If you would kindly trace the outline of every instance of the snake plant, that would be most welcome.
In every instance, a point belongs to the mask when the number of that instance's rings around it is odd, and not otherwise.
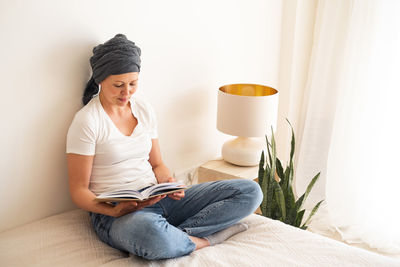
[[[273,130],[272,133],[271,142],[269,142],[267,135],[266,137],[268,157],[266,158],[263,150],[259,164],[258,181],[264,196],[260,207],[262,215],[274,219],[279,220],[285,223],[305,230],[312,217],[317,211],[323,200],[319,201],[314,207],[306,220],[302,223],[305,211],[302,207],[315,183],[319,179],[320,173],[315,175],[310,182],[305,192],[296,201],[292,186],[294,174],[293,159],[295,148],[295,138],[293,128],[289,121],[287,120],[292,130],[290,159],[285,169],[283,167],[281,162],[276,155],[276,145]]]

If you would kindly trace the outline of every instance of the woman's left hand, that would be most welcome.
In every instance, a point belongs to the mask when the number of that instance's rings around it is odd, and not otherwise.
[[[180,200],[185,197],[185,192],[183,191],[179,192],[177,192],[170,194],[168,194],[168,198],[169,197],[174,200]],[[175,179],[173,177],[169,177],[168,180],[168,182],[175,182]]]

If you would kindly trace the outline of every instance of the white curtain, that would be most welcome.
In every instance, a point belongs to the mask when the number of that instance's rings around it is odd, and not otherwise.
[[[315,229],[336,229],[344,240],[350,243],[361,242],[386,253],[400,253],[400,232],[399,228],[400,180],[399,166],[400,154],[399,119],[400,111],[400,2],[388,0],[345,0],[329,1],[309,1],[306,8],[303,1],[296,1],[284,10],[284,20],[288,14],[295,15],[297,19],[290,18],[294,25],[299,24],[304,25],[304,7],[314,17],[308,27],[293,27],[289,34],[296,37],[288,48],[283,49],[282,54],[290,52],[290,60],[282,60],[281,72],[282,90],[297,95],[296,99],[290,98],[289,106],[299,107],[294,111],[290,108],[285,109],[288,117],[295,125],[298,144],[296,167],[296,190],[301,194],[307,186],[310,180],[318,171],[322,172],[321,178],[309,196],[307,207],[311,208],[319,199],[326,199],[325,204],[317,214],[314,224]],[[295,48],[311,35],[308,31],[312,31],[312,44],[297,52]],[[306,81],[299,86],[282,81],[292,80],[302,76]],[[288,67],[303,64],[304,68],[299,71],[287,71]],[[299,58],[298,54],[310,51],[309,61]]]

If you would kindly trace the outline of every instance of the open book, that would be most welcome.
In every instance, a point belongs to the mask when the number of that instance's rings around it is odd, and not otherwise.
[[[135,200],[142,201],[161,195],[169,194],[182,191],[190,187],[182,183],[172,182],[174,183],[162,183],[158,184],[148,187],[141,191],[139,190],[124,189],[111,192],[103,193],[97,196],[96,200],[100,202],[121,201],[130,201]]]

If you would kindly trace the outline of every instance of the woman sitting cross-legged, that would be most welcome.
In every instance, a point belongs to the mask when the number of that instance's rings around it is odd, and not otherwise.
[[[157,197],[143,202],[132,201],[112,203],[96,202],[95,198],[99,194],[125,188],[141,189],[157,183],[172,182],[173,178],[162,160],[157,135],[157,123],[153,109],[147,102],[135,96],[138,85],[141,49],[121,34],[118,35],[93,49],[93,55],[90,59],[93,75],[86,87],[83,97],[84,107],[77,112],[70,126],[67,137],[67,156],[70,191],[73,200],[79,207],[90,212],[91,220],[95,231],[101,240],[114,248],[129,252],[147,259],[165,259],[186,255],[197,249],[220,243],[235,234],[247,229],[246,225],[238,222],[255,211],[262,199],[262,193],[257,183],[246,180],[235,180],[211,182],[194,185],[185,191]]]

